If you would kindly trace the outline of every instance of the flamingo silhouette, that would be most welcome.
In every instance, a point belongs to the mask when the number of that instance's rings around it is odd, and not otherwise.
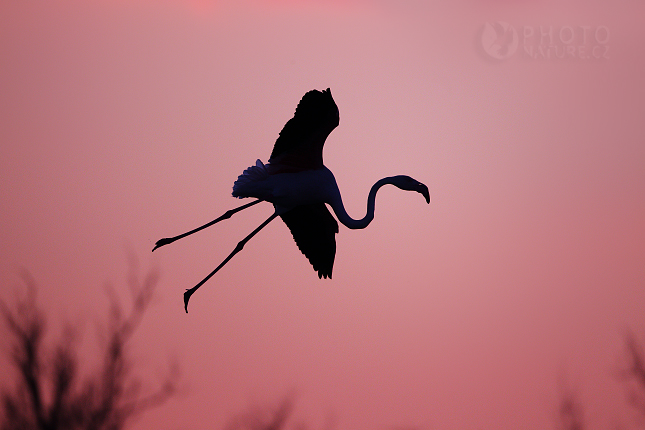
[[[218,271],[236,254],[241,251],[247,242],[274,219],[280,216],[290,230],[299,249],[308,259],[320,278],[331,278],[336,248],[335,236],[338,232],[338,224],[325,205],[330,205],[339,221],[350,229],[361,229],[367,227],[374,218],[376,192],[385,184],[391,184],[403,190],[420,192],[430,203],[430,196],[427,186],[409,176],[399,175],[381,179],[372,186],[368,196],[366,215],[361,219],[353,219],[347,214],[334,176],[330,170],[323,165],[322,151],[326,138],[339,124],[339,111],[329,88],[323,91],[313,90],[306,93],[298,104],[293,118],[288,121],[280,133],[267,164],[257,160],[255,165],[246,169],[234,183],[232,196],[240,198],[252,197],[258,199],[228,211],[218,218],[189,232],[170,238],[163,238],[157,241],[153,250],[194,233],[230,217],[234,214],[263,201],[272,203],[275,210],[271,216],[237,244],[235,248],[223,262],[194,287],[186,290],[184,300],[186,313],[190,296]]]

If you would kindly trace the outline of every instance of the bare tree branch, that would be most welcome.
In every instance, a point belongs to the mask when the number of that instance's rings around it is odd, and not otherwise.
[[[289,395],[284,398],[276,408],[264,408],[256,407],[233,418],[225,428],[227,430],[282,430],[286,429],[286,424],[292,413],[294,404],[293,395]]]
[[[13,343],[10,358],[18,376],[14,389],[2,389],[0,408],[3,420],[0,430],[122,430],[133,417],[162,404],[175,392],[178,373],[176,365],[156,390],[142,395],[140,382],[133,374],[127,347],[151,302],[158,277],[155,272],[148,273],[140,282],[133,268],[128,278],[128,282],[132,295],[132,305],[129,312],[125,312],[115,295],[111,295],[109,316],[105,326],[106,336],[104,340],[103,358],[97,371],[82,380],[78,373],[80,359],[76,353],[71,329],[67,330],[55,343],[51,350],[44,345],[46,322],[45,313],[36,305],[36,285],[28,275],[23,276],[28,291],[26,298],[17,302],[14,312],[4,303],[0,301],[0,310]]]
[[[585,426],[584,424],[583,409],[578,399],[578,395],[570,390],[566,390],[561,397],[559,409],[560,430],[584,430]]]
[[[625,335],[625,344],[627,352],[627,356],[628,364],[625,370],[621,373],[623,377],[632,383],[629,389],[628,398],[631,405],[645,418],[645,354],[641,345],[632,331],[628,330]]]

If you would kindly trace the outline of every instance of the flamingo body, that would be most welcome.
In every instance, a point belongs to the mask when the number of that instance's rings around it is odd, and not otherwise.
[[[267,164],[258,159],[255,165],[246,169],[235,181],[232,196],[239,198],[256,198],[257,200],[232,210],[211,222],[177,237],[160,239],[153,250],[228,218],[235,213],[263,201],[272,203],[275,211],[266,221],[244,238],[222,263],[197,285],[183,293],[186,312],[190,296],[232,258],[258,232],[279,215],[288,227],[298,247],[307,258],[320,278],[331,278],[336,250],[335,236],[339,230],[337,221],[328,209],[328,204],[340,222],[350,229],[363,229],[374,219],[376,193],[383,185],[391,184],[401,189],[421,193],[429,204],[430,198],[427,186],[408,176],[400,175],[381,179],[372,186],[368,195],[366,215],[360,219],[354,219],[347,214],[342,201],[342,197],[333,174],[323,163],[322,150],[327,137],[339,123],[339,112],[329,88],[323,91],[312,90],[305,94],[298,105],[293,118],[286,123],[279,135]]]
[[[334,175],[327,167],[310,170],[304,170],[296,172],[270,174],[267,166],[262,164],[261,160],[257,160],[256,165],[247,168],[234,184],[232,196],[237,198],[254,197],[272,203],[278,213],[283,213],[298,206],[316,203],[330,203],[340,196]],[[265,173],[260,173],[263,169]]]

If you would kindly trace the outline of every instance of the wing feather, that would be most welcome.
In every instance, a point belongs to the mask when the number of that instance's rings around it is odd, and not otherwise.
[[[339,123],[339,113],[329,88],[323,91],[313,90],[306,93],[302,98],[297,107],[294,116],[285,125],[280,133],[272,151],[269,162],[272,166],[271,173],[295,172],[305,170],[323,168],[322,152],[324,143],[327,137]]]
[[[290,230],[299,249],[308,259],[320,278],[331,278],[336,249],[335,235],[338,231],[338,224],[323,202],[314,204],[297,206],[280,216]]]

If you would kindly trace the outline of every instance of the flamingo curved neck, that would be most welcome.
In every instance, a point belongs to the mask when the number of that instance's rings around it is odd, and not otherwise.
[[[367,214],[361,219],[356,220],[350,217],[345,210],[340,193],[337,197],[330,205],[332,208],[338,219],[342,224],[351,229],[362,229],[367,227],[374,218],[376,193],[384,185],[391,183],[391,178],[383,178],[375,183],[370,190],[367,201]]]

